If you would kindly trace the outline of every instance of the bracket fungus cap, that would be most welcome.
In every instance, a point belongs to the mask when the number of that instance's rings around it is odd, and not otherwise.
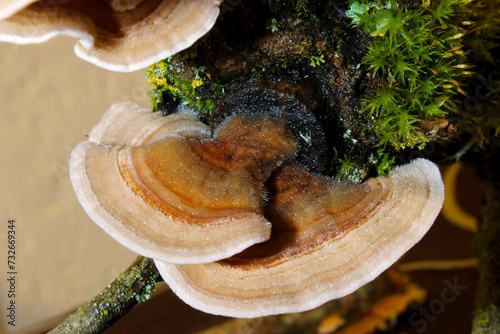
[[[114,104],[91,131],[88,140],[76,146],[71,155],[70,164],[70,177],[78,199],[92,220],[123,245],[144,256],[175,263],[201,263],[224,259],[270,237],[271,226],[262,213],[265,191],[263,184],[273,168],[295,153],[296,147],[292,134],[281,120],[267,117],[233,117],[219,127],[212,136],[207,126],[200,122],[194,113],[186,110],[165,117],[130,104]]]
[[[143,68],[172,55],[190,46],[212,28],[218,16],[221,0],[113,0],[65,1],[59,4],[49,0],[36,1],[0,0],[0,41],[23,44],[43,42],[57,35],[69,35],[80,39],[75,46],[75,53],[80,57],[101,67],[115,71],[129,72]]]
[[[331,300],[347,295],[375,278],[396,261],[424,235],[433,223],[441,208],[444,198],[444,188],[440,173],[436,165],[428,160],[419,159],[396,169],[386,177],[373,178],[360,185],[347,184],[312,175],[300,167],[287,165],[275,173],[268,182],[271,189],[267,215],[273,225],[273,233],[268,241],[255,245],[228,259],[211,263],[192,265],[179,265],[156,260],[156,265],[165,281],[179,297],[192,306],[205,312],[226,316],[247,318],[309,310]]]

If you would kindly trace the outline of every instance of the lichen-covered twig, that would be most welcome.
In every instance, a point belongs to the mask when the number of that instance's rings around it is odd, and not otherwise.
[[[73,314],[51,331],[48,334],[71,333],[100,333],[111,325],[130,310],[133,306],[139,302],[149,299],[150,293],[155,290],[156,283],[162,280],[154,264],[153,260],[140,256],[107,287],[98,295],[91,300],[85,305],[81,307]]]
[[[475,246],[479,259],[478,265],[479,265],[480,276],[476,299],[476,309],[473,324],[473,334],[488,334],[498,333],[500,329],[500,191],[491,184],[486,192],[486,201],[482,213],[482,218],[478,227],[478,234],[475,241]]]

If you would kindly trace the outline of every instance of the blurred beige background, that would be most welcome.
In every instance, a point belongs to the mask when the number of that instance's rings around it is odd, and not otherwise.
[[[24,333],[37,326],[71,311],[91,298],[112,281],[136,256],[109,237],[88,218],[76,199],[68,175],[68,161],[71,150],[79,142],[85,140],[85,136],[109,106],[115,102],[130,101],[149,108],[148,85],[144,78],[146,72],[120,73],[107,71],[80,59],[73,52],[74,38],[58,37],[44,44],[18,46],[0,42],[0,139],[0,244],[0,303],[1,309],[0,332],[11,333]],[[16,301],[17,311],[16,328],[6,324],[7,283],[7,229],[8,219],[15,219],[17,244],[16,257],[17,282]]]

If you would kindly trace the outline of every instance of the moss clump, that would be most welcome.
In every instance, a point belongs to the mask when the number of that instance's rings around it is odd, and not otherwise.
[[[371,153],[366,161],[356,161],[351,157],[346,155],[343,159],[340,159],[341,167],[338,174],[339,178],[344,178],[354,183],[362,183],[366,177],[370,175],[384,175],[394,167],[395,163],[395,157],[382,150],[378,150],[377,152]]]
[[[419,126],[422,122],[428,124],[448,116],[456,107],[453,97],[458,93],[464,93],[460,86],[464,73],[469,75],[468,66],[465,62],[465,55],[462,38],[467,30],[460,26],[460,14],[465,10],[465,6],[461,0],[424,1],[422,5],[414,4],[399,4],[393,0],[374,1],[362,0],[350,0],[348,15],[356,26],[360,26],[371,38],[368,52],[363,59],[363,63],[369,67],[375,79],[379,79],[379,84],[375,91],[368,93],[363,100],[364,110],[369,113],[371,124],[366,125],[379,137],[379,145],[384,146],[390,145],[397,150],[416,147],[421,148],[430,140],[436,138],[436,133],[429,132]]]

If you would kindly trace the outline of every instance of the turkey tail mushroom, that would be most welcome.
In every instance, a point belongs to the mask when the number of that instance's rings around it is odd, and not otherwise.
[[[226,258],[239,252],[256,243],[267,240],[270,236],[271,226],[262,213],[265,196],[264,182],[275,167],[295,153],[296,145],[293,136],[283,121],[265,116],[254,117],[236,116],[220,126],[212,137],[207,126],[200,122],[193,113],[185,110],[165,117],[129,104],[115,104],[92,130],[87,141],[80,144],[73,150],[70,161],[70,177],[78,199],[90,217],[109,234],[125,246],[144,256],[175,263],[205,263]]]

